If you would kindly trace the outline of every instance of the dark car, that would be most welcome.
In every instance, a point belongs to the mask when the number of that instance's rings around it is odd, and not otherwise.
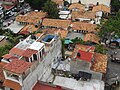
[[[111,57],[111,62],[120,63],[120,59],[116,57],[115,58],[112,54]]]

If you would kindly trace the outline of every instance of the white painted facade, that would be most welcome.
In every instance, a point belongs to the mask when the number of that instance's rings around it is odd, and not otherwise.
[[[36,54],[38,58],[36,59],[39,59],[35,61],[33,57],[34,56],[30,56],[32,57],[32,61],[35,63],[33,64],[32,65],[30,68],[29,67],[27,71],[24,72],[27,73],[23,79],[23,75],[17,74],[16,77],[17,75],[17,80],[16,78],[11,76],[12,74],[15,75],[14,73],[11,73],[4,70],[3,73],[4,71],[5,79],[7,79],[13,81],[20,84],[22,86],[22,90],[32,90],[33,86],[35,85],[38,80],[40,80],[41,82],[41,80],[46,82],[48,77],[50,76],[51,72],[51,70],[53,63],[60,59],[62,57],[61,50],[62,46],[61,48],[61,41],[59,37],[56,39],[55,39],[49,47],[45,46],[43,42],[42,45],[40,42],[36,42],[36,41],[30,46],[28,47],[39,51],[38,54]],[[41,54],[39,54],[42,49],[45,49],[45,53],[43,53],[41,58],[38,57],[40,57],[39,55]],[[5,90],[10,90],[10,88],[6,87],[5,86]],[[37,47],[33,47],[33,45],[35,46],[37,45]],[[40,47],[38,47],[39,44]],[[29,62],[31,62],[30,59]],[[35,43],[36,45],[34,45]],[[45,74],[45,78],[44,76]]]
[[[61,87],[66,89],[64,90],[70,90],[68,89],[73,90],[104,90],[104,82],[99,80],[90,80],[89,82],[87,81],[79,81],[81,80],[78,81],[72,78],[63,77],[57,76],[56,77],[53,83],[55,85],[61,86]]]
[[[110,4],[111,0],[80,0],[82,4],[89,5],[87,4],[92,4],[96,5],[98,1],[100,3],[98,4],[103,4],[109,6],[110,6]],[[70,3],[76,3],[80,1],[78,0],[65,0],[68,1]]]
[[[48,52],[47,50],[47,53],[45,57],[43,57],[43,60],[39,62],[39,64],[35,70],[23,81],[23,85],[24,85],[22,88],[22,90],[31,90],[34,85],[35,85],[37,81],[42,79],[43,81],[43,78],[45,82],[46,81],[48,80],[46,78],[50,76],[51,72],[51,70],[53,63],[57,61],[61,56],[61,42],[59,39],[58,41],[54,43],[53,48],[52,46]],[[45,73],[49,73],[47,75],[47,77],[44,77]]]

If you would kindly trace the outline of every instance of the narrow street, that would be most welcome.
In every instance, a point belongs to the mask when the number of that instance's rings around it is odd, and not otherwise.
[[[120,49],[108,49],[108,52],[107,53],[109,57],[108,62],[108,68],[106,76],[106,83],[110,85],[111,84],[115,82],[115,80],[119,80],[120,82],[120,63],[115,62],[111,62],[110,55],[114,55],[114,52],[117,52],[117,54],[120,58]],[[120,88],[118,89],[119,90],[120,90]],[[108,90],[110,89],[105,89]]]

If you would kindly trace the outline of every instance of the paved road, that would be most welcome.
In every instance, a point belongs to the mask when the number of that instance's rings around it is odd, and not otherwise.
[[[120,63],[111,62],[111,60],[109,57],[108,62],[108,68],[106,76],[106,82],[109,84],[111,84],[115,82],[116,79],[117,81],[117,78],[120,82]],[[119,55],[116,55],[120,57],[120,49],[108,49],[108,54],[107,52],[108,56],[113,55],[114,55],[114,52],[119,52],[117,54]],[[105,90],[109,90],[111,89],[107,89]],[[120,90],[120,88],[118,89],[119,90]]]
[[[15,19],[16,15],[18,15],[23,12],[26,11],[24,10],[30,8],[29,5],[25,5],[27,4],[24,5],[20,8],[22,8],[19,12],[15,12],[17,13],[15,14],[8,19],[4,20],[4,23],[8,23],[10,21]]]

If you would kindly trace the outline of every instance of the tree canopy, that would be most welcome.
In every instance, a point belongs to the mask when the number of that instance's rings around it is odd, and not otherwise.
[[[102,45],[101,44],[97,44],[96,46],[95,44],[95,52],[103,54],[106,54],[107,49]]]
[[[111,5],[112,11],[117,12],[119,11],[120,7],[120,0],[111,0]]]
[[[118,35],[120,38],[120,11],[114,16],[112,16],[102,25],[101,30],[99,33],[100,36],[104,36],[106,32],[107,33],[110,33],[115,32],[115,35]]]
[[[41,10],[44,5],[44,3],[48,0],[25,0],[25,2],[29,3],[29,4],[32,8],[32,9],[36,10],[34,9]]]
[[[48,17],[51,18],[58,18],[59,17],[58,13],[59,11],[56,4],[53,2],[49,0],[44,4],[43,11],[44,11],[48,13]]]
[[[16,35],[11,31],[9,29],[3,30],[1,29],[0,35],[3,35],[7,37],[7,39],[5,39],[9,42],[4,46],[0,46],[0,58],[5,54],[9,53],[9,50],[19,42],[19,39],[23,38],[25,36],[20,35]]]

